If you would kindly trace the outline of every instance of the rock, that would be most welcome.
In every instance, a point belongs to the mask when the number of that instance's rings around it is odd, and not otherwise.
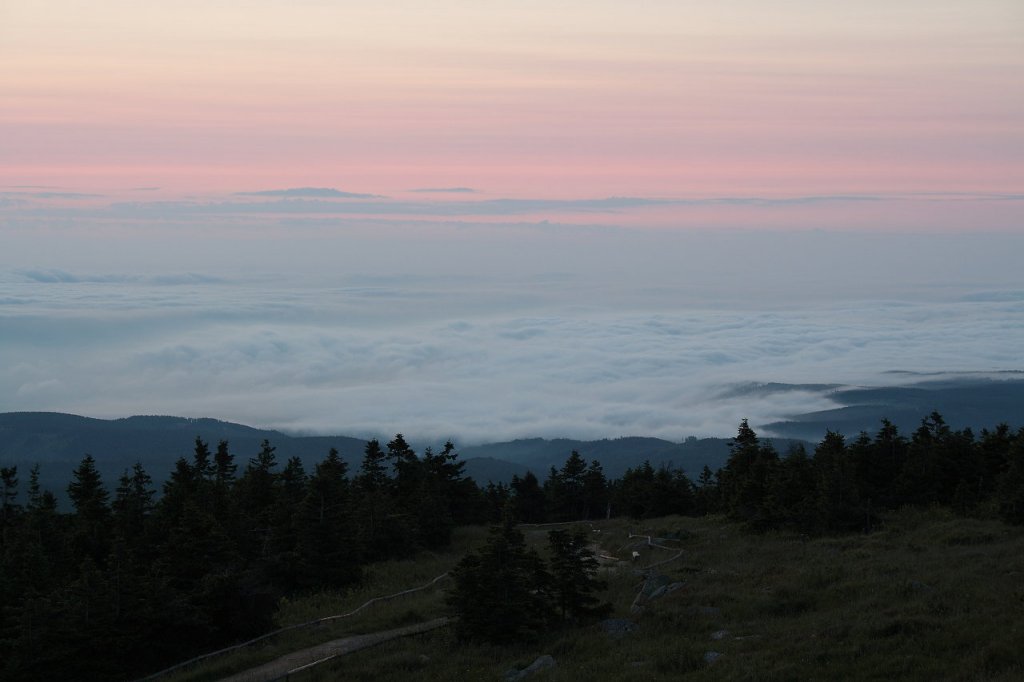
[[[647,598],[649,600],[653,600],[675,591],[683,587],[685,583],[681,582],[676,582],[665,585],[662,585],[654,590]]]
[[[717,607],[705,606],[695,606],[687,610],[687,613],[691,615],[700,615],[712,617],[716,617],[721,615],[721,609]]]
[[[517,682],[526,678],[540,671],[555,667],[556,663],[555,659],[549,655],[542,655],[535,660],[531,665],[522,670],[510,670],[505,675],[506,682]]]
[[[638,626],[636,622],[626,619],[608,619],[600,622],[600,626],[611,638],[621,638],[630,633],[634,632]]]
[[[653,575],[646,578],[643,586],[641,592],[645,598],[650,599],[655,592],[671,583],[671,578],[665,575]]]
[[[711,639],[717,641],[724,639],[730,635],[729,630],[719,630],[711,633]]]
[[[723,654],[719,652],[713,651],[706,651],[702,659],[709,665],[714,664]]]

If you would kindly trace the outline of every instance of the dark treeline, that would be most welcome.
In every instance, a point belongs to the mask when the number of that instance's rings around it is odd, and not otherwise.
[[[808,533],[870,531],[879,511],[909,506],[945,506],[962,515],[997,517],[1014,524],[1024,524],[1024,428],[1014,431],[1004,424],[975,436],[971,429],[952,430],[937,412],[926,417],[909,439],[898,433],[895,426],[884,420],[875,436],[863,432],[849,443],[840,433],[828,432],[810,455],[800,446],[780,457],[770,442],[761,442],[744,419],[731,445],[731,454],[726,466],[714,474],[704,470],[697,492],[698,506],[705,510],[723,512],[758,531],[784,527]]]
[[[947,505],[964,514],[977,513],[1024,524],[1024,430],[954,431],[933,413],[908,440],[886,421],[875,437],[864,433],[850,443],[830,432],[810,455],[800,447],[781,456],[742,422],[726,467],[714,473],[705,467],[695,484],[677,469],[644,464],[608,481],[599,463],[571,453],[561,469],[551,468],[543,482],[533,473],[481,488],[465,476],[453,444],[417,455],[400,434],[388,443],[368,442],[359,469],[352,473],[334,449],[310,469],[297,456],[280,463],[269,441],[241,467],[224,440],[214,449],[197,437],[191,458],[180,458],[159,496],[148,473],[139,464],[124,473],[111,491],[102,480],[90,455],[72,473],[68,492],[74,511],[60,513],[53,494],[40,488],[37,468],[28,473],[24,505],[16,504],[20,480],[15,467],[0,469],[0,676],[4,679],[125,679],[273,629],[274,610],[281,597],[358,584],[368,563],[446,546],[456,525],[503,522],[485,549],[462,563],[456,577],[469,584],[492,571],[474,572],[474,561],[488,567],[520,540],[508,525],[597,519],[621,515],[642,519],[674,514],[725,513],[754,529],[791,528],[808,534],[870,529],[880,510],[907,505]],[[576,536],[554,537],[552,567],[562,558],[564,576],[586,563]],[[547,585],[564,618],[580,592],[558,587]]]

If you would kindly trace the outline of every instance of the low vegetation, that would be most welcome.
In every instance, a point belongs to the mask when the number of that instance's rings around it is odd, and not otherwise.
[[[399,679],[412,681],[502,680],[508,670],[524,668],[542,654],[553,655],[558,665],[536,676],[544,681],[688,679],[783,680],[828,679],[889,680],[1017,680],[1024,676],[1024,587],[1024,530],[995,520],[966,519],[939,508],[885,513],[872,533],[813,538],[786,530],[751,535],[741,524],[721,517],[664,517],[637,524],[621,519],[582,525],[601,555],[618,557],[621,562],[605,562],[599,573],[608,586],[598,595],[614,607],[609,617],[636,623],[633,631],[608,634],[600,624],[552,629],[541,637],[502,646],[460,638],[455,627],[399,640],[333,660],[289,678],[294,682],[346,679]],[[392,627],[415,617],[423,620],[445,612],[443,589],[409,602],[388,604],[323,638]],[[199,667],[174,680],[211,680],[284,652],[286,646],[263,652],[246,652],[229,667]],[[291,602],[281,611],[307,618],[347,607],[364,596],[333,602],[317,596]],[[645,603],[639,614],[631,609],[646,576],[652,573],[682,587]],[[417,582],[424,573],[411,561],[379,566],[389,579],[383,590]],[[487,541],[482,528],[460,531],[458,551],[429,557],[429,562],[457,562],[465,540],[480,547]],[[544,557],[549,528],[521,527],[527,544]],[[684,550],[681,557],[645,573],[641,568],[677,554],[675,547]],[[648,547],[647,534],[664,547]],[[630,558],[634,550],[642,556],[634,563]]]

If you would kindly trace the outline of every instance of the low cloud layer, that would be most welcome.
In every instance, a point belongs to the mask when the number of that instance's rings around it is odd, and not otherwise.
[[[322,433],[381,436],[399,430],[423,439],[453,437],[462,443],[532,436],[580,437],[729,435],[745,416],[758,425],[831,405],[820,384],[893,384],[892,371],[933,372],[1019,370],[1024,342],[1024,278],[1019,263],[1024,234],[970,233],[779,231],[752,224],[745,229],[683,231],[589,223],[569,215],[612,214],[657,207],[739,207],[758,220],[788,206],[825,205],[845,215],[852,205],[889,207],[918,199],[830,196],[770,200],[723,197],[690,201],[632,198],[569,201],[521,199],[446,201],[367,200],[331,188],[296,188],[195,202],[161,201],[76,206],[34,202],[10,193],[0,226],[0,411],[56,410],[106,418],[146,413],[217,417],[255,425]],[[953,216],[959,201],[985,201],[1020,212],[1017,197],[940,196],[928,199]],[[517,216],[545,209],[564,215],[564,223],[522,218],[488,221],[471,216]],[[784,392],[736,390],[751,383],[813,384]]]
[[[565,270],[516,275],[514,261],[498,261],[490,275],[453,273],[423,260],[418,268],[393,268],[381,257],[377,274],[340,267],[331,273],[307,253],[309,268],[289,267],[258,275],[78,273],[41,268],[0,271],[0,411],[53,410],[109,417],[141,413],[207,416],[306,432],[375,435],[401,431],[421,437],[454,437],[463,443],[531,436],[579,437],[729,435],[742,417],[759,424],[831,406],[818,385],[784,392],[734,390],[749,382],[892,384],[888,371],[1018,370],[1024,339],[1024,289],[978,290],[978,285],[949,287],[940,274],[909,283],[893,278],[888,296],[873,288],[849,289],[859,269],[869,278],[875,267],[823,263],[835,278],[825,297],[798,297],[804,280],[791,261],[763,267],[718,243],[697,254],[674,253],[679,269],[673,276],[652,259],[646,274],[618,242],[597,238],[579,248],[598,249],[573,263],[568,245],[546,242]],[[419,248],[381,241],[378,252],[408,265]],[[707,257],[713,260],[706,271],[690,266]],[[757,256],[772,258],[772,252],[753,243]],[[821,259],[825,254],[807,246],[803,255]],[[495,257],[477,246],[476,258]],[[464,244],[461,258],[475,255]],[[722,277],[705,276],[717,267]]]
[[[984,211],[993,231],[1019,226],[1020,208],[1024,195],[1012,193],[994,194],[950,192],[887,194],[860,193],[781,196],[699,196],[693,197],[615,196],[584,198],[506,197],[483,199],[476,197],[477,191],[468,187],[419,188],[406,191],[426,197],[398,198],[378,194],[350,192],[327,187],[302,187],[241,192],[198,199],[169,198],[144,201],[111,199],[86,206],[76,204],[74,200],[101,199],[101,195],[67,192],[0,192],[2,216],[12,224],[24,221],[51,221],[55,219],[96,220],[218,220],[246,216],[325,216],[383,218],[398,216],[457,219],[548,216],[573,222],[610,215],[623,226],[664,225],[666,220],[701,227],[716,225],[756,228],[759,223],[777,227],[789,221],[791,227],[839,225],[845,229],[856,225],[838,217],[851,212],[863,222],[858,229],[880,229],[880,221],[899,219],[901,228],[925,230],[950,227],[947,220]]]

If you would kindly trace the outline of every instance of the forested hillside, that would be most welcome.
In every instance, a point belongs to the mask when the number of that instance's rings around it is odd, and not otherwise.
[[[850,440],[831,432],[810,452],[798,444],[783,454],[743,421],[731,443],[727,463],[716,472],[705,466],[692,481],[682,470],[644,462],[616,477],[607,476],[600,462],[569,451],[561,466],[513,477],[511,483],[479,486],[466,476],[454,445],[416,453],[400,433],[384,445],[374,439],[364,445],[359,466],[353,472],[333,448],[318,463],[279,455],[275,445],[264,439],[254,457],[237,462],[230,442],[194,439],[190,453],[178,459],[160,494],[141,462],[114,480],[105,480],[91,455],[79,461],[66,488],[74,509],[69,513],[58,512],[53,492],[40,484],[36,471],[3,466],[0,514],[0,670],[4,679],[118,679],[156,670],[177,660],[270,630],[281,598],[358,585],[367,563],[445,547],[457,525],[504,522],[491,550],[469,556],[459,569],[452,614],[472,620],[486,595],[472,593],[481,583],[475,570],[494,550],[530,594],[550,589],[522,557],[513,524],[625,517],[642,520],[669,515],[725,514],[754,532],[787,527],[810,535],[874,531],[883,510],[912,506],[944,506],[958,514],[1000,518],[1014,524],[1024,523],[1024,429],[954,430],[933,412],[908,438],[890,423]],[[567,535],[551,538],[553,557],[563,556],[568,576],[586,563],[580,539]],[[530,617],[513,638],[536,636],[550,621]],[[564,601],[573,590],[563,584],[560,609],[579,618],[588,611]],[[463,636],[488,638],[486,629],[460,627]],[[493,618],[516,604],[489,602]]]
[[[853,437],[863,430],[872,431],[882,418],[905,431],[913,431],[922,415],[935,411],[941,413],[953,428],[992,426],[1002,423],[1019,423],[1024,405],[1024,382],[1017,371],[995,373],[990,377],[979,377],[972,374],[936,379],[913,373],[892,373],[893,376],[905,376],[913,381],[904,385],[872,387],[835,387],[827,392],[828,398],[838,405],[832,409],[792,415],[787,419],[763,425],[763,429],[778,436],[816,440],[827,430]]]
[[[210,442],[229,440],[235,453],[257,453],[263,440],[273,441],[279,458],[299,457],[309,459],[335,448],[353,473],[367,440],[343,436],[298,436],[211,419],[144,416],[105,420],[55,413],[0,413],[0,466],[17,466],[24,472],[38,463],[40,486],[54,490],[61,509],[70,509],[64,489],[71,471],[87,453],[93,456],[98,472],[107,480],[113,480],[139,462],[152,476],[158,490],[167,479],[176,459],[189,449],[198,433]],[[465,474],[482,486],[490,482],[509,483],[514,475],[523,476],[528,470],[545,471],[551,466],[559,466],[569,451],[576,450],[586,458],[602,460],[610,477],[620,476],[628,469],[649,460],[655,468],[664,465],[695,473],[705,466],[718,469],[728,457],[728,438],[688,439],[680,444],[657,438],[626,438],[592,441],[538,438],[471,446],[462,449]],[[790,441],[782,440],[779,447],[786,448]]]

